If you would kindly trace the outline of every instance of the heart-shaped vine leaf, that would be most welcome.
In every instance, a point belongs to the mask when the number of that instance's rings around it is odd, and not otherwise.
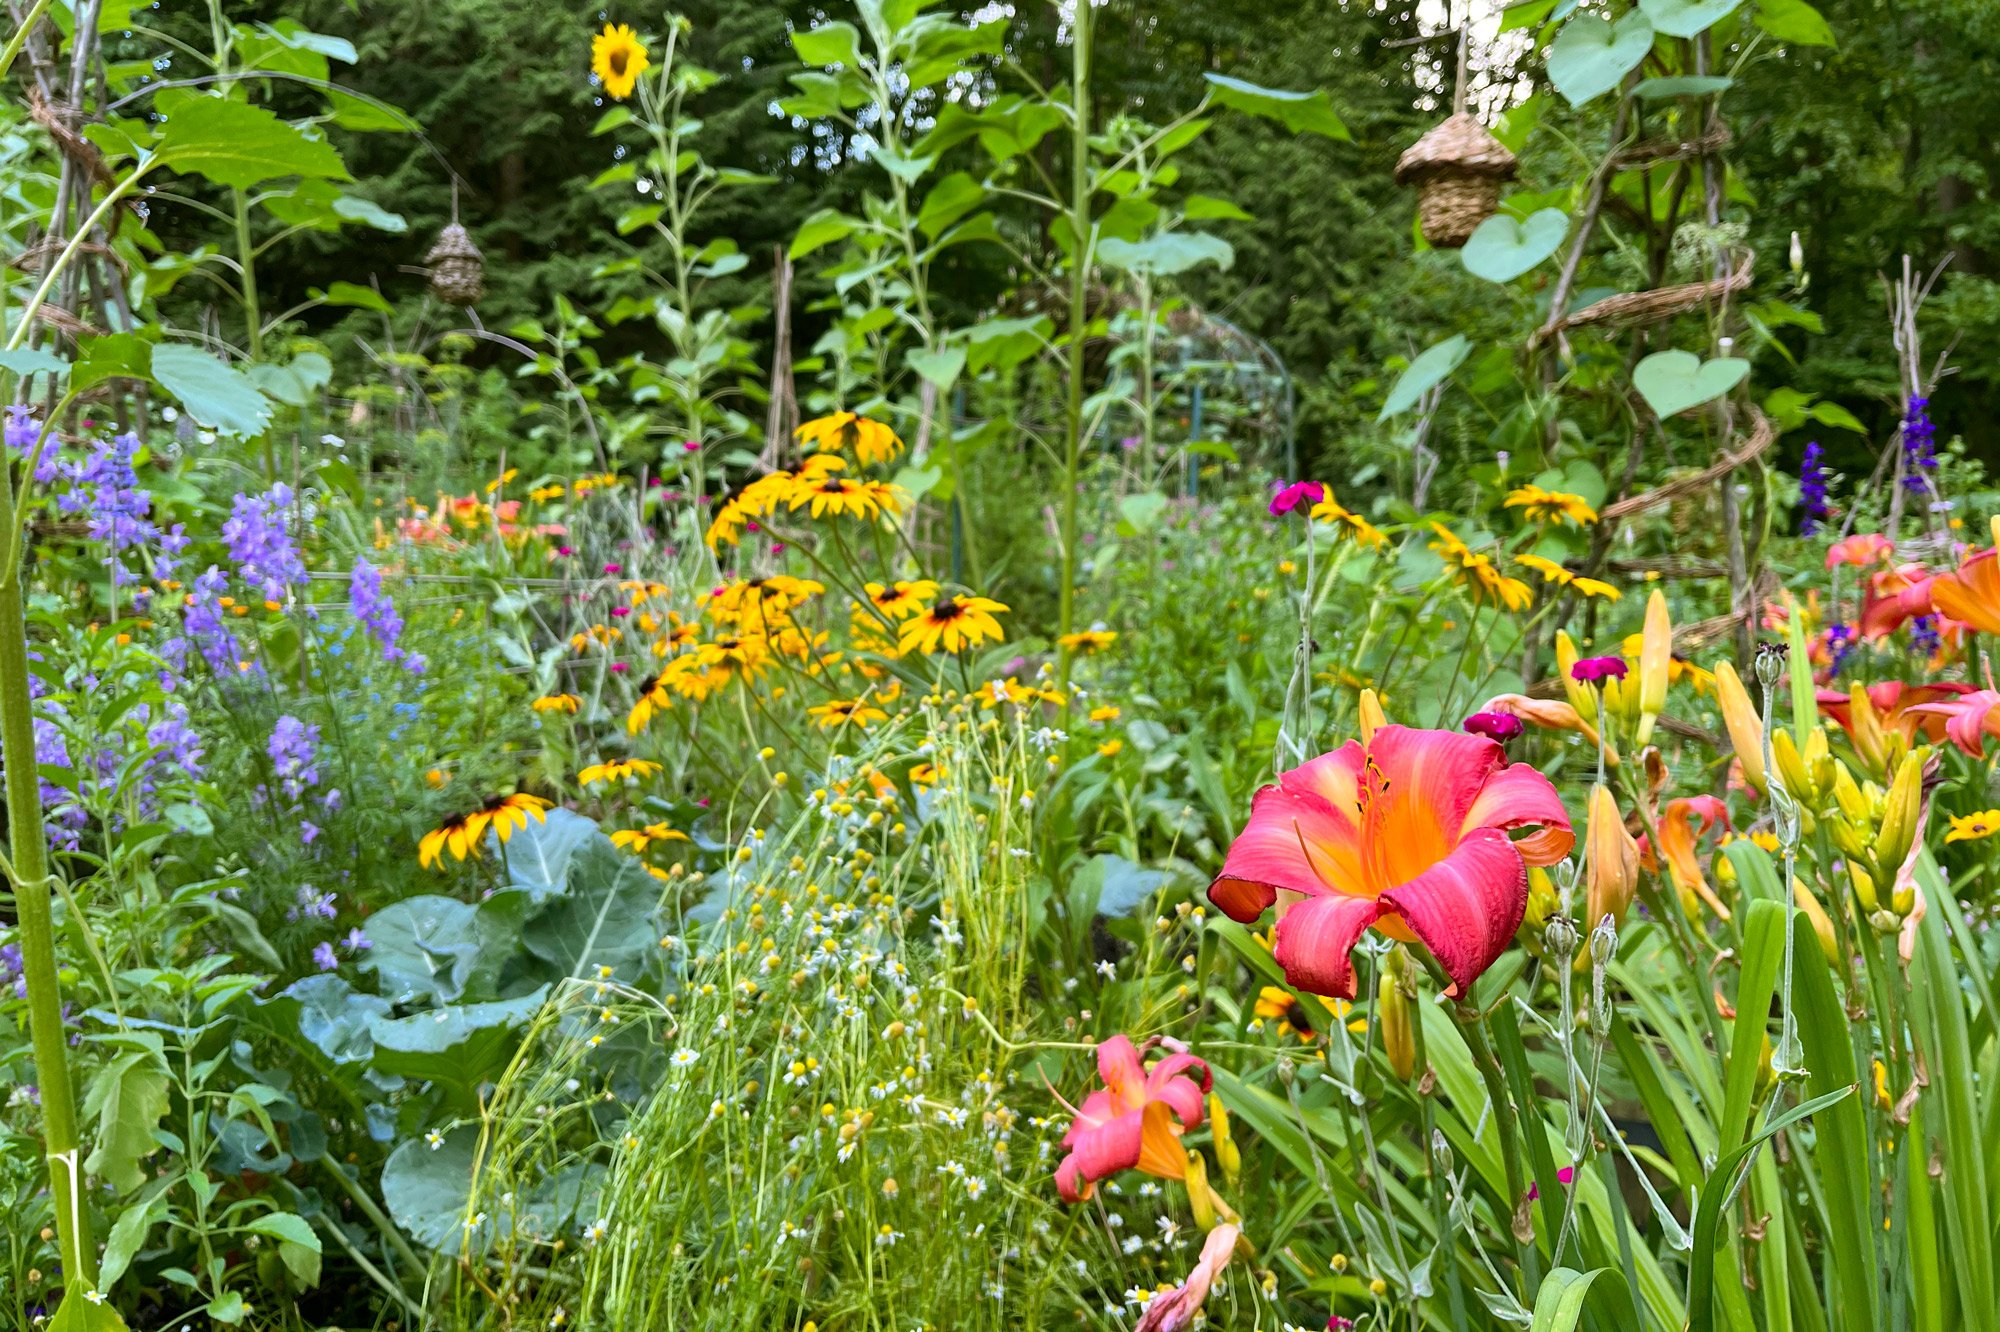
[[[1461,251],[1461,261],[1467,272],[1498,284],[1508,282],[1537,267],[1560,247],[1568,233],[1568,215],[1558,207],[1539,210],[1523,222],[1503,213],[1488,218],[1476,228]]]
[[[1566,25],[1551,46],[1546,66],[1552,84],[1573,105],[1581,105],[1617,87],[1626,74],[1638,66],[1651,49],[1655,30],[1643,12],[1636,11],[1626,15],[1614,25],[1592,14],[1577,15]]]
[[[1681,38],[1692,38],[1735,10],[1743,0],[1640,0],[1640,8],[1657,32]]]
[[[1442,381],[1462,363],[1470,352],[1472,344],[1462,333],[1433,346],[1416,357],[1403,372],[1390,392],[1377,419],[1384,420],[1413,406],[1424,393]]]
[[[1632,91],[1634,97],[1649,100],[1657,100],[1680,96],[1708,96],[1726,91],[1734,82],[1726,76],[1682,76],[1648,78],[1635,85]]]
[[[1730,391],[1746,376],[1750,368],[1749,361],[1738,358],[1719,358],[1706,361],[1687,351],[1670,350],[1651,354],[1639,362],[1632,375],[1633,385],[1660,419],[1664,420],[1718,398]]]

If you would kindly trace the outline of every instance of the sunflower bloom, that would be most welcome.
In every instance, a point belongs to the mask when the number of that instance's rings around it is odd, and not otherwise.
[[[851,452],[862,465],[871,465],[890,462],[902,451],[903,443],[890,426],[850,412],[838,412],[804,423],[796,429],[795,436],[800,442],[825,452]]]
[[[544,812],[553,802],[525,792],[492,798],[475,810],[455,816],[425,835],[419,842],[419,864],[425,868],[441,868],[443,855],[447,851],[458,861],[478,856],[484,836],[490,830],[503,845],[509,841],[514,831],[525,826],[530,818],[545,823]]]
[[[1554,523],[1566,519],[1580,527],[1597,523],[1598,515],[1583,497],[1573,493],[1549,490],[1535,484],[1527,484],[1513,490],[1505,498],[1504,507],[1521,509],[1524,516],[1533,522],[1543,524]]]
[[[904,622],[900,628],[899,645],[901,652],[919,651],[928,655],[939,650],[954,653],[989,640],[998,643],[1005,635],[994,616],[1008,611],[1008,607],[991,599],[977,596],[953,596],[940,599],[920,614]]]
[[[1428,948],[1461,994],[1506,951],[1526,912],[1528,865],[1546,866],[1564,859],[1576,840],[1569,815],[1550,780],[1529,764],[1509,762],[1502,746],[1476,735],[1383,724],[1366,742],[1355,741],[1284,774],[1256,794],[1249,819],[1207,894],[1217,907],[1246,925],[1277,903],[1274,957],[1294,988],[1352,1000],[1357,989],[1349,954],[1366,928]],[[1517,840],[1509,832],[1534,829]]]
[[[628,25],[613,25],[607,23],[602,32],[593,37],[591,68],[604,85],[606,93],[615,100],[624,100],[630,97],[640,76],[650,67],[648,53],[634,30]]]
[[[649,777],[658,773],[661,769],[660,763],[641,759],[621,759],[587,766],[577,774],[579,783],[587,787],[602,783],[621,781],[631,778]]]

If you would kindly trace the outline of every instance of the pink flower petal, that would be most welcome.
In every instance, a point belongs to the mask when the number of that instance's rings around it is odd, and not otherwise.
[[[1292,907],[1276,925],[1274,957],[1294,988],[1326,996],[1353,1000],[1357,988],[1349,954],[1362,933],[1384,913],[1383,904],[1371,898],[1331,894],[1313,897]]]
[[[1528,890],[1526,866],[1520,853],[1501,830],[1481,827],[1469,833],[1451,855],[1414,880],[1382,895],[1380,906],[1395,911],[1437,959],[1454,983],[1451,994],[1462,993],[1507,950],[1524,917]]]

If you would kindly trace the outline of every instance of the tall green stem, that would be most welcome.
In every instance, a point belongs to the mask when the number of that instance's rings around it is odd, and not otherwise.
[[[1087,285],[1093,234],[1091,219],[1089,81],[1092,14],[1090,0],[1076,0],[1073,42],[1073,132],[1070,225],[1072,249],[1065,448],[1061,532],[1061,583],[1059,591],[1059,637],[1066,637],[1074,631],[1075,587],[1078,558],[1079,479],[1083,428],[1084,334],[1088,322]],[[1058,687],[1067,701],[1073,650],[1065,644],[1059,648]]]
[[[13,890],[18,920],[18,936],[29,1003],[29,1024],[43,1113],[45,1143],[65,1283],[86,1290],[95,1286],[96,1251],[79,1200],[80,1159],[75,1104],[67,1058],[53,932],[51,878],[41,804],[29,685],[27,643],[19,565],[0,570],[0,760],[4,762]],[[0,532],[13,530],[15,502],[11,478],[0,476]]]

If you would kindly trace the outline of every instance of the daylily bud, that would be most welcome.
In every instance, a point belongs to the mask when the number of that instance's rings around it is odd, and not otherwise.
[[[1638,676],[1637,715],[1635,743],[1641,747],[1648,742],[1656,719],[1665,707],[1672,664],[1672,628],[1666,601],[1661,591],[1655,589],[1649,596],[1645,620]]]
[[[1909,855],[1918,832],[1923,800],[1922,781],[1925,755],[1922,750],[1906,756],[1897,771],[1886,800],[1880,830],[1875,839],[1875,863],[1884,876],[1895,876]],[[1907,911],[1908,907],[1898,907],[1899,912]]]
[[[1793,881],[1794,903],[1807,917],[1813,929],[1828,963],[1837,969],[1840,962],[1836,935],[1831,920],[1823,906],[1801,878],[1795,877]]]
[[[1746,781],[1759,792],[1765,791],[1767,784],[1763,755],[1763,729],[1761,720],[1733,666],[1724,660],[1717,663],[1714,671],[1723,719]]]
[[[1524,920],[1530,940],[1541,938],[1550,919],[1560,909],[1560,897],[1546,870],[1538,865],[1528,869],[1529,890]]]
[[[1779,728],[1772,737],[1772,758],[1787,791],[1804,809],[1817,812],[1822,808],[1835,783],[1835,766],[1824,732],[1816,730],[1807,739],[1804,754],[1800,753],[1789,730]]]
[[[1881,774],[1888,771],[1887,741],[1878,715],[1862,684],[1857,681],[1850,686],[1849,716],[1851,739],[1857,754],[1871,773]]]
[[[1848,820],[1858,823],[1873,821],[1873,804],[1845,765],[1839,765],[1836,770],[1833,791],[1834,800],[1840,811]]]
[[[1376,731],[1388,723],[1385,712],[1376,691],[1371,688],[1364,688],[1359,695],[1358,706],[1360,735],[1364,745],[1370,743]]]
[[[1416,1053],[1414,1037],[1412,1004],[1392,970],[1385,967],[1378,983],[1377,1000],[1377,1017],[1387,1058],[1393,1072],[1399,1080],[1408,1083],[1414,1078],[1416,1069]]]
[[[1559,631],[1556,636],[1556,657],[1559,676],[1572,709],[1584,720],[1593,722],[1597,714],[1597,706],[1589,688],[1575,677],[1572,669],[1581,658],[1576,647],[1566,632]]]
[[[1213,1229],[1219,1219],[1214,1203],[1212,1192],[1207,1180],[1205,1157],[1198,1151],[1188,1151],[1184,1180],[1192,1213],[1199,1229],[1204,1233]]]
[[[1228,1110],[1219,1096],[1212,1094],[1208,1097],[1213,1145],[1218,1162],[1231,1189],[1236,1189],[1241,1165],[1241,1151],[1233,1140]]]
[[[1586,837],[1589,862],[1587,890],[1586,924],[1593,929],[1607,915],[1621,922],[1636,892],[1639,870],[1638,845],[1627,830],[1612,793],[1602,784],[1596,784],[1591,792]]]
[[[1851,877],[1855,899],[1863,915],[1872,918],[1879,910],[1879,904],[1872,876],[1851,856],[1847,862]]]

